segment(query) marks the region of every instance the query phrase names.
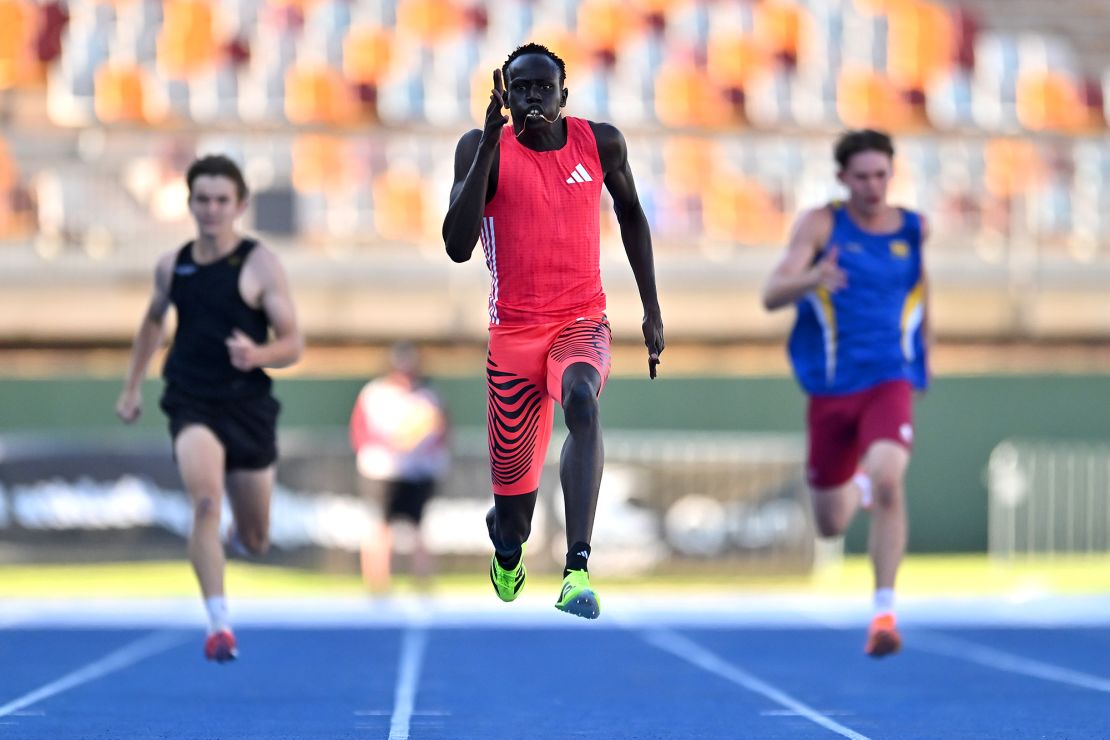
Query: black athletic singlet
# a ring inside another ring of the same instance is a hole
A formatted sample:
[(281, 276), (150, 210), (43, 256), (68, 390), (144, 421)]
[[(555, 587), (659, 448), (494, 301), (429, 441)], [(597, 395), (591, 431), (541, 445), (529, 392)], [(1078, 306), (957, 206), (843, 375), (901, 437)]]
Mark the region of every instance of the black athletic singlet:
[(169, 388), (195, 397), (217, 399), (245, 399), (269, 394), (272, 383), (268, 375), (258, 368), (244, 373), (231, 365), (226, 340), (237, 327), (259, 345), (267, 341), (269, 325), (265, 312), (247, 305), (240, 294), (239, 284), (242, 267), (257, 241), (244, 238), (232, 253), (212, 263), (200, 265), (193, 260), (191, 241), (178, 251), (171, 280), (170, 298), (177, 311), (177, 329), (163, 372)]

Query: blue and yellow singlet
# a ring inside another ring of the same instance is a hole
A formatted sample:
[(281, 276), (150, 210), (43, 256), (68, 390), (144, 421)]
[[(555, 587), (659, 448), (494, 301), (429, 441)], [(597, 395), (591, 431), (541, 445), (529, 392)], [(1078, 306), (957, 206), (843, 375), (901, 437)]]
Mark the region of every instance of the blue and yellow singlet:
[(903, 223), (896, 231), (878, 235), (863, 230), (852, 219), (842, 203), (829, 204), (835, 221), (827, 245), (815, 256), (815, 262), (832, 246), (838, 247), (838, 264), (847, 276), (847, 286), (831, 294), (822, 287), (803, 296), (797, 303), (797, 318), (787, 346), (797, 380), (808, 395), (839, 395), (862, 391), (886, 381), (904, 379), (919, 389), (927, 385), (927, 356), (923, 333), (924, 289), (921, 253), (921, 220), (919, 214), (902, 208)]

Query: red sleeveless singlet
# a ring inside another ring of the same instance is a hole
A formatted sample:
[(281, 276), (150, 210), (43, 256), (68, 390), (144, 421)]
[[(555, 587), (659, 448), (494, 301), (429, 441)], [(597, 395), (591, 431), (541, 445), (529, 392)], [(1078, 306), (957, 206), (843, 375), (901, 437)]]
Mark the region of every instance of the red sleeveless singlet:
[(481, 231), (481, 240), (491, 278), (489, 310), (490, 326), (539, 324), (603, 313), (606, 305), (600, 274), (600, 221), (599, 205), (603, 176), (596, 141), (588, 121), (567, 116), (567, 142), (560, 150), (540, 152), (526, 148), (515, 138), (512, 126), (506, 124), (501, 133), (499, 172), (495, 196), (485, 207)]

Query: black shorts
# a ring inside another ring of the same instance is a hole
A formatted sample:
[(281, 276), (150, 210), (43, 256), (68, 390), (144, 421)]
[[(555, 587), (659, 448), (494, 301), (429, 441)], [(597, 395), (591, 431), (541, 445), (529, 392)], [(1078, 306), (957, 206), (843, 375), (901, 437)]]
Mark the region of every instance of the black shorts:
[(277, 399), (269, 394), (253, 398), (227, 400), (199, 398), (167, 387), (159, 404), (168, 417), (171, 438), (175, 439), (184, 428), (190, 425), (201, 425), (212, 431), (223, 446), (225, 453), (225, 470), (260, 470), (271, 466), (277, 460), (276, 425), (281, 406)]
[(417, 481), (389, 481), (384, 483), (384, 510), (386, 522), (398, 519), (406, 519), (416, 524), (421, 523), (425, 506), (434, 494), (436, 481), (430, 479)]

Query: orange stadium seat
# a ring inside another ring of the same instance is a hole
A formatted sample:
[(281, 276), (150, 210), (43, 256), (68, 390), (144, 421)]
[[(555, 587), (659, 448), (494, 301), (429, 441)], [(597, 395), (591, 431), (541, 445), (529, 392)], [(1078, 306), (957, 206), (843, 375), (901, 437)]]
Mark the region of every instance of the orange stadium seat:
[(655, 107), (657, 119), (664, 125), (678, 128), (689, 127), (719, 128), (740, 122), (721, 90), (714, 85), (707, 74), (692, 63), (672, 59), (663, 63), (656, 77)]
[(213, 10), (208, 0), (170, 0), (165, 4), (163, 25), (157, 41), (157, 55), (159, 72), (171, 79), (186, 79), (198, 71), (208, 68), (216, 59), (219, 48), (213, 24)]
[(664, 174), (664, 185), (671, 194), (685, 197), (700, 195), (708, 185), (716, 164), (715, 147), (713, 141), (702, 137), (676, 136), (667, 139), (663, 146)]
[(0, 137), (0, 238), (11, 235), (15, 230), (15, 220), (12, 205), (11, 195), (17, 183), (18, 175), (15, 164), (10, 155), (6, 141)]
[(766, 70), (770, 62), (767, 46), (754, 36), (732, 32), (715, 33), (711, 28), (706, 51), (708, 77), (720, 88), (728, 90), (745, 90), (751, 81)]
[(399, 0), (396, 9), (396, 28), (398, 33), (408, 35), (428, 44), (441, 40), (462, 30), (466, 17), (454, 0)]
[(34, 31), (35, 23), (32, 6), (22, 0), (0, 0), (0, 90), (13, 88), (23, 83), (31, 70), (32, 35)]
[(872, 15), (884, 15), (888, 13), (892, 7), (906, 0), (854, 0), (854, 6), (859, 12)]
[(1017, 79), (1016, 106), (1018, 120), (1025, 128), (1036, 131), (1076, 132), (1092, 125), (1093, 121), (1088, 108), (1081, 97), (1079, 87), (1066, 75), (1050, 71), (1021, 72)]
[(362, 25), (350, 28), (343, 44), (343, 72), (346, 78), (355, 84), (377, 85), (390, 64), (392, 41), (392, 35), (388, 30), (374, 26)]
[(704, 225), (707, 236), (712, 239), (761, 246), (778, 245), (783, 241), (785, 230), (785, 218), (779, 205), (772, 196), (757, 183), (736, 173), (722, 172), (713, 177), (704, 197)]
[(104, 123), (136, 123), (145, 121), (144, 108), (144, 79), (142, 70), (135, 65), (107, 62), (99, 67), (95, 75), (94, 88), (94, 109), (97, 117)]
[(425, 217), (426, 184), (416, 171), (402, 168), (395, 168), (387, 171), (374, 180), (373, 187), (375, 227), (379, 235), (385, 239), (409, 242), (419, 242), (429, 237), (424, 225)]
[(619, 0), (582, 0), (578, 7), (577, 20), (577, 31), (584, 44), (594, 52), (612, 57), (621, 45), (642, 30), (644, 18), (637, 12), (635, 5)]
[(285, 77), (285, 113), (290, 122), (300, 124), (343, 124), (352, 122), (357, 112), (351, 90), (339, 72), (329, 67), (319, 65), (299, 64), (290, 68)]
[(754, 17), (754, 28), (756, 37), (767, 46), (772, 54), (791, 66), (796, 63), (803, 43), (803, 35), (809, 31), (806, 26), (808, 15), (804, 9), (789, 0), (766, 0), (756, 5)]
[(872, 70), (860, 67), (846, 66), (840, 73), (837, 88), (837, 110), (844, 124), (852, 128), (873, 127), (897, 131), (907, 128), (912, 119), (910, 107), (888, 78)]
[(956, 29), (952, 19), (946, 9), (933, 3), (916, 0), (900, 2), (890, 8), (888, 18), (889, 28), (887, 46), (887, 71), (893, 83), (900, 89), (923, 93), (931, 82), (951, 69), (955, 63), (956, 51)]
[(351, 183), (352, 179), (350, 144), (343, 138), (317, 134), (297, 136), (292, 145), (292, 182), (295, 189), (303, 193), (325, 193), (344, 189)]
[(987, 141), (983, 151), (985, 167), (984, 172), (984, 185), (989, 193), (1000, 198), (1010, 198), (1023, 192), (1040, 179), (1042, 168), (1035, 146), (1031, 141), (1021, 138), (995, 138)]
[(489, 104), (489, 99), (493, 86), (492, 71), (497, 65), (491, 62), (487, 68), (479, 64), (471, 74), (470, 95), (470, 111), (473, 123), (480, 126), (485, 116), (485, 112)]
[[(546, 46), (563, 59), (567, 69), (568, 78), (577, 76), (585, 72), (584, 67), (590, 63), (589, 50), (582, 37), (563, 28), (552, 26), (536, 27), (527, 39)], [(512, 49), (506, 48), (497, 63), (501, 63)], [(492, 84), (490, 74), (492, 69), (485, 70), (486, 78)], [(488, 100), (488, 88), (484, 97)]]

